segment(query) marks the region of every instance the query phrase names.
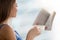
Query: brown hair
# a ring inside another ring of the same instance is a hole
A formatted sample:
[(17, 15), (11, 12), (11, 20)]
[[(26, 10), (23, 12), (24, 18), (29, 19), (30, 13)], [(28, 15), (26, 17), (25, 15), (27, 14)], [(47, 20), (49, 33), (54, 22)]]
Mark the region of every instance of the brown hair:
[(0, 23), (4, 22), (10, 15), (11, 9), (13, 5), (15, 2), (15, 0), (0, 0)]

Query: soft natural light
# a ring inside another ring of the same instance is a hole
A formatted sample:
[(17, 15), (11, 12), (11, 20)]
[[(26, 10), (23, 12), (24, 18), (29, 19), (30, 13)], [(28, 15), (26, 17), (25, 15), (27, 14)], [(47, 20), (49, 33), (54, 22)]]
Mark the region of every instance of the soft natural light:
[[(37, 15), (40, 11), (41, 8), (42, 10), (42, 8), (46, 10), (51, 13), (53, 13), (55, 10), (56, 14), (55, 19), (54, 18), (53, 26), (51, 32), (48, 31), (48, 32), (42, 34), (35, 39), (35, 40), (39, 39), (38, 40), (60, 40), (60, 7), (59, 3), (60, 5), (60, 0), (17, 0), (18, 8), (18, 13), (17, 11), (18, 14), (16, 18), (12, 21), (12, 24), (14, 27), (21, 35), (24, 39), (22, 40), (26, 40), (25, 39), (27, 32), (31, 27)], [(52, 38), (52, 39), (49, 38), (50, 35)], [(48, 34), (48, 38), (47, 36)], [(18, 27), (17, 28), (17, 26), (18, 26)], [(26, 32), (26, 33), (25, 34), (25, 32)]]

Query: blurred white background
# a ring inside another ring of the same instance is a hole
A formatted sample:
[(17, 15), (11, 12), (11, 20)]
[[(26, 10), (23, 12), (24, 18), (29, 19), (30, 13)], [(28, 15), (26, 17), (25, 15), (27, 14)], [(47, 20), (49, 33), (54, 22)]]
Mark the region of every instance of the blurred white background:
[(33, 23), (38, 13), (40, 12), (41, 8), (43, 8), (47, 10), (48, 12), (53, 13), (55, 10), (56, 14), (53, 24), (52, 29), (51, 31), (45, 31), (40, 35), (36, 38), (33, 40), (60, 40), (60, 0), (17, 0), (17, 3), (18, 7), (17, 8), (18, 10), (16, 19), (15, 17), (10, 24), (12, 25), (14, 29), (18, 31), (18, 32), (21, 36), (23, 39), (24, 40), (25, 40), (27, 33), (32, 26)]

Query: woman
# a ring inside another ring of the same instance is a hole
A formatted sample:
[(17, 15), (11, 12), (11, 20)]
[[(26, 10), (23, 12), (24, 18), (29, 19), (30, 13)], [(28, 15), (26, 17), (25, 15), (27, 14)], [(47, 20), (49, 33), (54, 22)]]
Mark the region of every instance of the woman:
[[(16, 17), (16, 13), (17, 11), (16, 6), (17, 8), (16, 1), (17, 0), (0, 0), (0, 40), (23, 40), (21, 38), (16, 31), (13, 30), (8, 24), (8, 20), (13, 17)], [(29, 31), (27, 35), (26, 40), (33, 40), (36, 36), (40, 34), (40, 30), (37, 26), (33, 26), (35, 27), (33, 28)]]

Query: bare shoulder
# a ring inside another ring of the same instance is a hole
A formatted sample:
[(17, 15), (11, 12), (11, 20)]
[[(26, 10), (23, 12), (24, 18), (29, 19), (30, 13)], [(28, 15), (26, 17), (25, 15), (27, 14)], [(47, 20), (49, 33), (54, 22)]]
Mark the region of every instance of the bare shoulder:
[[(1, 33), (5, 36), (9, 35), (8, 34), (13, 32), (13, 30), (8, 24), (4, 24), (1, 29)], [(8, 35), (5, 35), (6, 34)]]
[(7, 24), (4, 24), (2, 28), (0, 29), (4, 31), (6, 30), (6, 31), (10, 30), (14, 30)]
[(10, 40), (15, 40), (15, 36), (14, 31), (9, 25), (5, 24), (4, 24), (2, 28), (1, 27), (2, 33), (4, 37), (5, 38), (9, 40), (12, 39)]

